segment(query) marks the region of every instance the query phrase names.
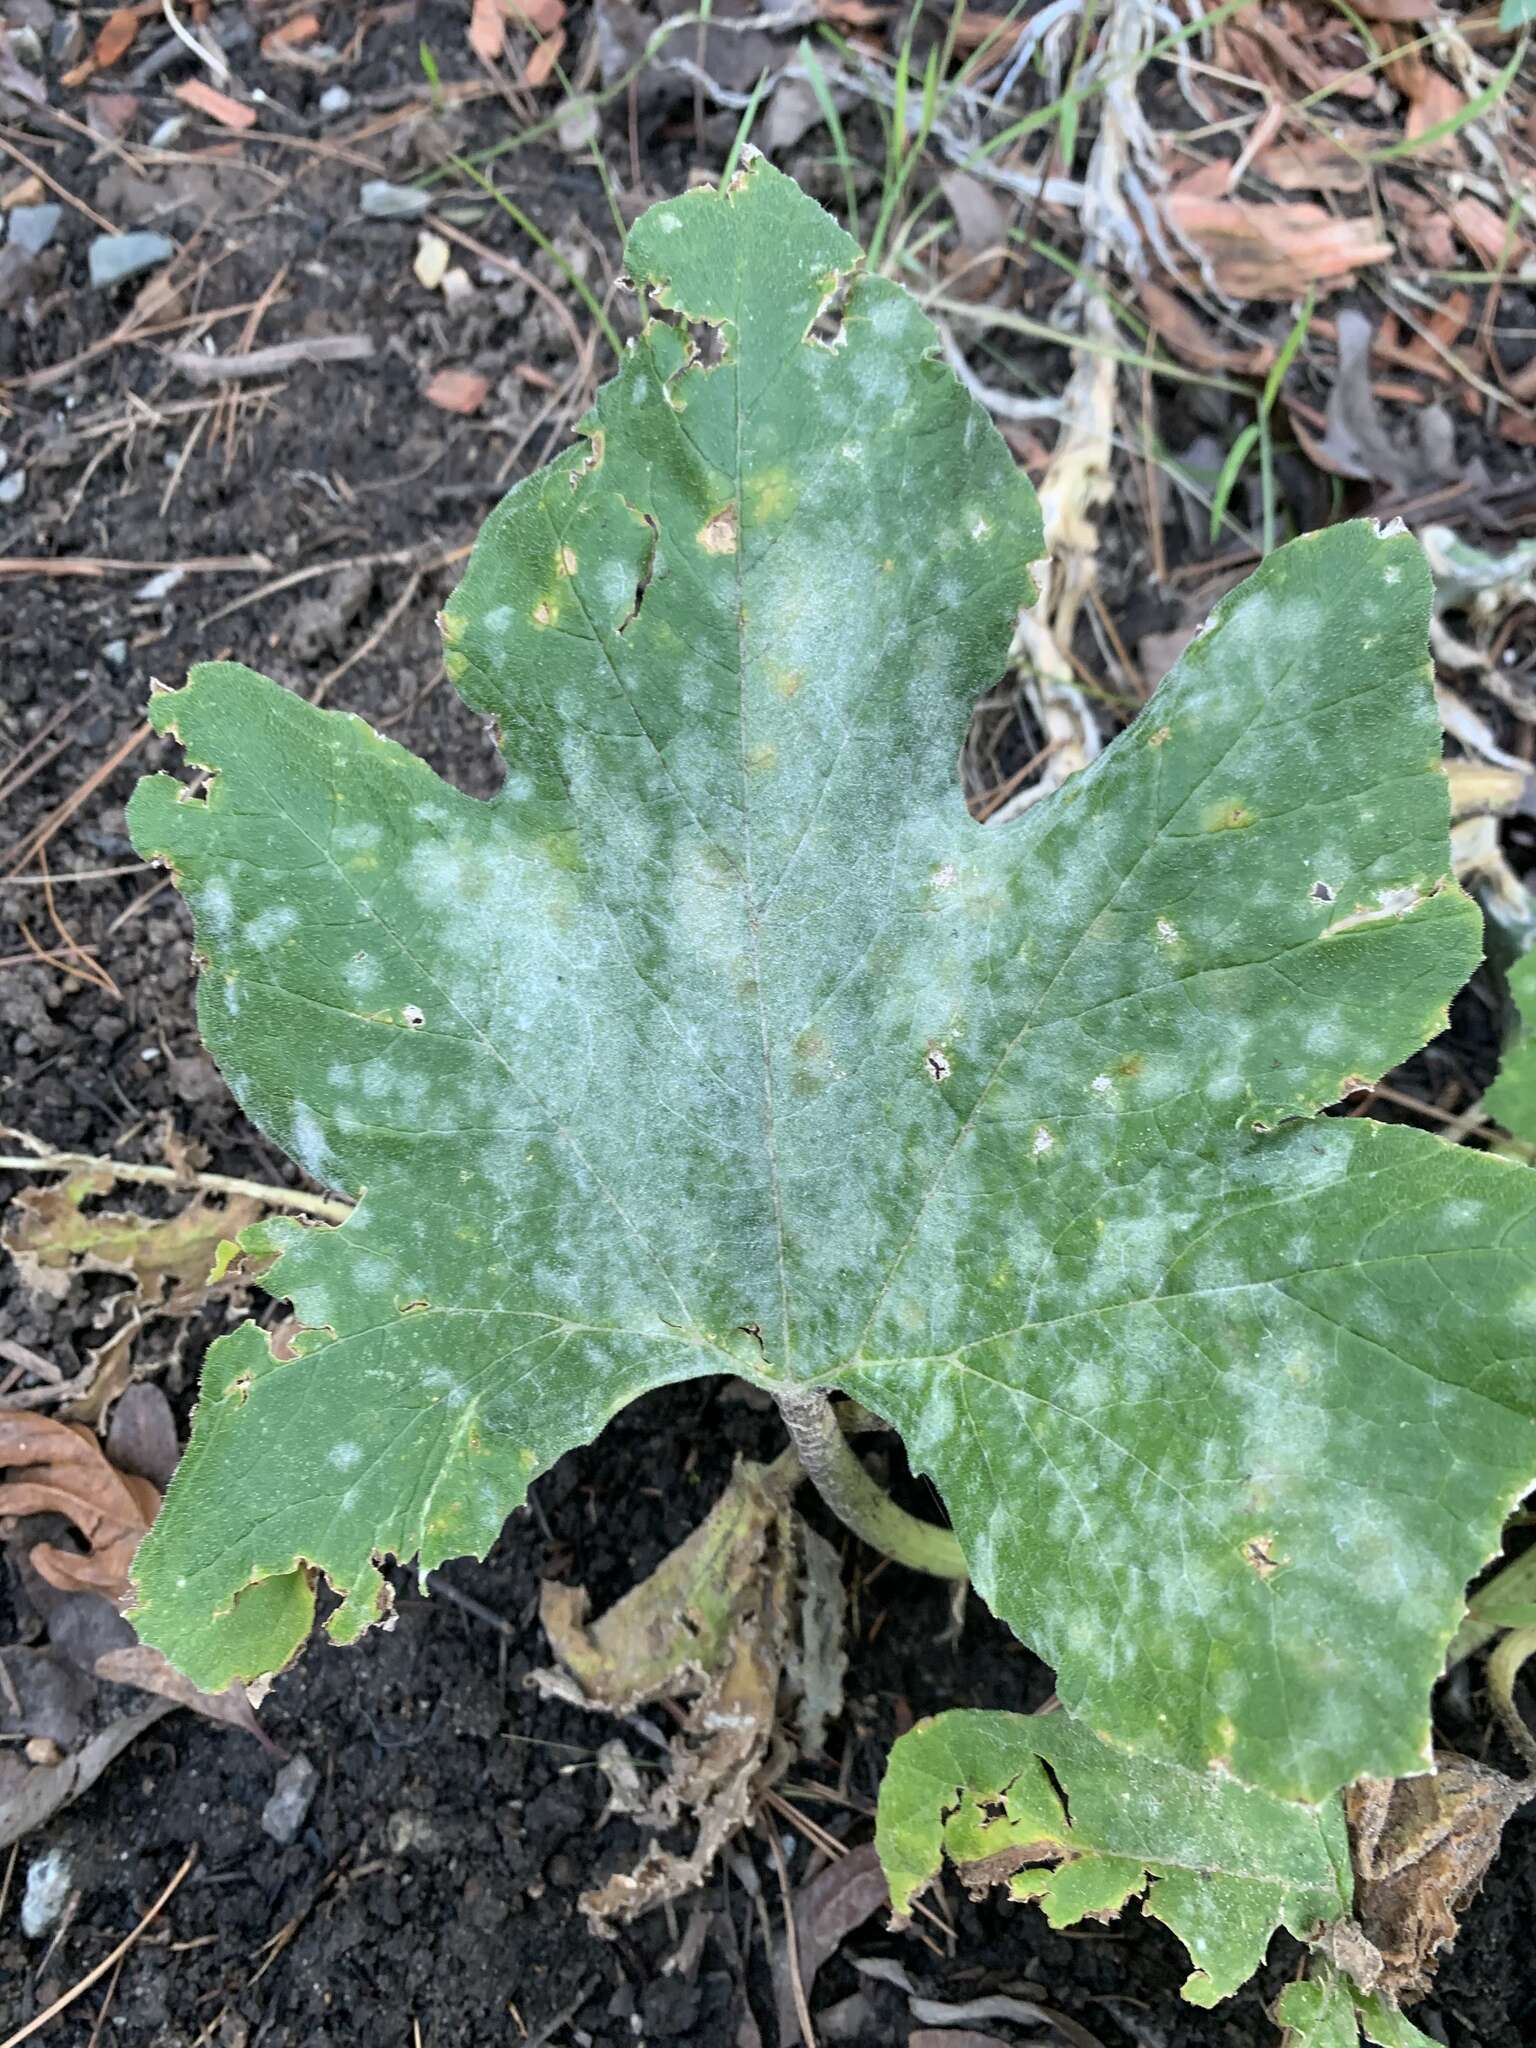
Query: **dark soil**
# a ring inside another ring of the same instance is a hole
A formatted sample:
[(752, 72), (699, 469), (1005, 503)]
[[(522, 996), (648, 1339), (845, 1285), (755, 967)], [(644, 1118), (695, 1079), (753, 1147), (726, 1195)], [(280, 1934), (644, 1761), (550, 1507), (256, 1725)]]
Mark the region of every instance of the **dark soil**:
[[(612, 1727), (527, 1689), (527, 1673), (548, 1661), (535, 1607), (543, 1577), (585, 1583), (599, 1609), (650, 1569), (702, 1518), (738, 1455), (774, 1455), (777, 1424), (724, 1384), (706, 1381), (647, 1398), (542, 1480), (484, 1565), (461, 1561), (430, 1600), (400, 1571), (397, 1627), (348, 1652), (318, 1646), (277, 1685), (261, 1716), (273, 1743), (316, 1764), (320, 1788), (299, 1839), (280, 1848), (259, 1825), (281, 1757), (181, 1712), (154, 1727), (75, 1806), (22, 1846), (10, 1894), (44, 1848), (67, 1857), (79, 1903), (56, 1945), (23, 1941), (12, 1913), (0, 1926), (0, 2032), (19, 2026), (113, 1950), (195, 1844), (196, 1865), (145, 1940), (43, 2036), (61, 2048), (109, 2040), (129, 2048), (536, 2042), (745, 2044), (777, 2035), (765, 1925), (781, 1921), (774, 1863), (759, 1837), (693, 1902), (600, 1943), (585, 1930), (576, 1895), (638, 1850), (629, 1822), (600, 1823), (607, 1791), (594, 1754)], [(208, 156), (228, 139), (197, 123), (176, 144), (184, 158), (144, 169), (45, 122), (49, 174), (123, 228), (155, 224), (203, 251), (180, 310), (250, 304), (287, 268), (257, 342), (360, 329), (374, 338), (372, 361), (299, 369), (235, 422), (173, 409), (202, 393), (145, 343), (108, 348), (47, 387), (11, 386), (0, 439), (29, 472), (25, 499), (0, 511), (0, 554), (160, 563), (260, 553), (267, 571), (187, 574), (158, 594), (141, 594), (150, 571), (0, 582), (1, 738), (8, 756), (56, 719), (0, 830), (11, 851), (135, 732), (152, 677), (176, 681), (192, 660), (234, 652), (306, 690), (381, 627), (412, 566), (423, 567), (417, 596), (331, 695), (406, 741), (466, 790), (489, 791), (498, 773), (489, 737), (442, 682), (433, 616), (454, 571), (429, 566), (466, 542), (502, 484), (509, 452), (527, 468), (567, 426), (581, 394), (535, 418), (572, 369), (570, 336), (547, 302), (512, 277), (480, 279), (468, 309), (451, 315), (410, 276), (416, 225), (359, 216), (360, 162), (275, 147)], [(136, 774), (175, 757), (151, 740), (89, 794), (47, 844), (63, 937), (36, 887), (0, 892), (0, 1119), (62, 1149), (158, 1159), (166, 1119), (219, 1170), (274, 1181), (294, 1172), (241, 1118), (196, 1040), (186, 917), (169, 884), (147, 871), (69, 882), (68, 876), (133, 864), (121, 809)], [(910, 2030), (904, 1998), (855, 1974), (847, 1956), (897, 1956), (929, 1995), (959, 2000), (1001, 1988), (1048, 2000), (1113, 2048), (1266, 2042), (1266, 2009), (1300, 1953), (1282, 1937), (1260, 1982), (1212, 2014), (1179, 2003), (1183, 1950), (1133, 1910), (1120, 1925), (1055, 1936), (1033, 1909), (970, 1906), (950, 1889), (958, 1945), (866, 1924), (815, 1983), (820, 2039), (889, 2043)], [(950, 1705), (1039, 1705), (1050, 1675), (973, 1601), (951, 1641), (945, 1591), (846, 1546), (853, 1615), (848, 1707), (825, 1756), (797, 1769), (803, 1811), (849, 1843), (865, 1841), (885, 1750), (912, 1717)], [(446, 82), (469, 77), (460, 4), (381, 9), (348, 67), (310, 78), (239, 52), (241, 76), (298, 111), (281, 134), (346, 137), (410, 104), (418, 113), (359, 145), (392, 177), (505, 136), (510, 116), (494, 94), (424, 119), (417, 39), (433, 44)], [(1457, 2048), (1514, 2048), (1536, 2036), (1534, 1831), (1519, 1819), (1419, 2022)], [(23, 377), (101, 343), (131, 301), (84, 285), (89, 223), (70, 211), (22, 301), (0, 302), (0, 377)], [(617, 242), (599, 179), (582, 160), (534, 146), (515, 155), (506, 185), (602, 290)], [(718, 167), (735, 122), (684, 105), (641, 110), (645, 158), (626, 210), (681, 184), (698, 156)], [(16, 1290), (0, 1306), (0, 1332), (75, 1374), (96, 1342), (97, 1287), (56, 1311)], [(136, 1355), (186, 1412), (197, 1361), (220, 1318), (211, 1310), (189, 1332), (153, 1325)], [(422, 379), (442, 366), (485, 370), (494, 395), (469, 422), (422, 404)], [(589, 327), (554, 268), (488, 206), (469, 232), (526, 264)], [(146, 79), (127, 143), (142, 144), (195, 66), (180, 59)], [(1485, 1703), (1467, 1682), (1442, 1705), (1442, 1737), (1472, 1750), (1487, 1744)], [(223, 619), (211, 615), (293, 570), (392, 552), (402, 558), (272, 592)], [(821, 1860), (801, 1834), (776, 1821), (792, 1884)], [(111, 993), (57, 962), (75, 945), (111, 976)], [(354, 96), (345, 122), (319, 118), (319, 93), (340, 81)], [(708, 1931), (691, 1964), (666, 1971), (695, 1913)]]

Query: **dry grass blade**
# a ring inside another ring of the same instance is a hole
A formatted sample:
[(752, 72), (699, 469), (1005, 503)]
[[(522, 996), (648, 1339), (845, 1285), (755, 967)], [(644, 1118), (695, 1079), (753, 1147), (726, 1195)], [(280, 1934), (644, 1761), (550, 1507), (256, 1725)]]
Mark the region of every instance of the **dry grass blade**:
[(0, 857), (6, 876), (14, 876), (37, 859), (60, 828), (150, 736), (150, 728), (146, 721), (131, 731), (106, 760), (101, 763), (34, 828)]

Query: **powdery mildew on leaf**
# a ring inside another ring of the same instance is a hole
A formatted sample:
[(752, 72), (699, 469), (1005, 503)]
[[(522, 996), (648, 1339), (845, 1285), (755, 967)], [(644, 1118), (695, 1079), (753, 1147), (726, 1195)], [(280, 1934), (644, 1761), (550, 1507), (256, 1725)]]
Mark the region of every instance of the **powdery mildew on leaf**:
[(638, 222), (627, 260), (654, 313), (569, 455), (517, 488), (489, 520), (443, 625), (461, 693), (498, 718), (508, 778), (494, 803), (466, 799), (401, 748), (236, 666), (205, 666), (152, 714), (213, 777), (201, 802), (163, 775), (142, 785), (130, 813), (136, 845), (173, 863), (196, 924), (202, 1031), (247, 1112), (319, 1180), (363, 1197), (344, 1228), (262, 1227), (308, 1335), (281, 1361), (250, 1326), (214, 1347), (189, 1457), (139, 1562), (140, 1627), (206, 1685), (282, 1662), (303, 1634), (312, 1566), (346, 1594), (332, 1632), (349, 1637), (382, 1610), (376, 1556), (484, 1551), (531, 1478), (644, 1389), (701, 1372), (847, 1388), (895, 1422), (946, 1498), (982, 1593), (1059, 1670), (1062, 1699), (1124, 1745), (1301, 1796), (1423, 1766), (1429, 1687), (1470, 1577), (1536, 1465), (1531, 1179), (1414, 1133), (1304, 1118), (1423, 1044), (1478, 956), (1478, 916), (1448, 874), (1447, 803), (1425, 652), (1430, 583), (1412, 540), (1351, 525), (1285, 547), (1226, 601), (1138, 722), (1091, 769), (1010, 827), (983, 830), (964, 811), (954, 765), (972, 701), (1000, 672), (1040, 531), (1032, 492), (899, 288), (855, 275), (829, 339), (817, 319), (857, 266), (853, 243), (761, 160), (720, 193), (697, 191)]
[(973, 1891), (1005, 1883), (1014, 1898), (1038, 1900), (1054, 1928), (1113, 1914), (1135, 1897), (1181, 1939), (1196, 1967), (1181, 1989), (1185, 2000), (1208, 2007), (1236, 1990), (1261, 1964), (1272, 1933), (1282, 1924), (1304, 1940), (1348, 1914), (1351, 1901), (1349, 1842), (1338, 1800), (1312, 1810), (1204, 1773), (1125, 1756), (1061, 1713), (1039, 1716), (959, 1709), (919, 1723), (894, 1744), (880, 1794), (875, 1837), (896, 1913), (905, 1915), (947, 1860)]

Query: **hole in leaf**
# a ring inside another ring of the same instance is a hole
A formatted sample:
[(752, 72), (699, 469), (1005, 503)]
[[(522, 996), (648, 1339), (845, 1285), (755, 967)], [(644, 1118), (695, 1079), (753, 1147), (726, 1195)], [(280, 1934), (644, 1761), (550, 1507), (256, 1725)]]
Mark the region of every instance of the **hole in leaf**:
[(845, 322), (847, 298), (854, 280), (854, 272), (837, 273), (811, 320), (804, 338), (806, 345), (823, 347), (831, 352), (845, 347), (847, 339)]
[(684, 329), (688, 342), (688, 361), (707, 370), (713, 369), (729, 359), (730, 353), (722, 324), (699, 320), (688, 321)]
[(1060, 1804), (1066, 1828), (1070, 1831), (1072, 1824), (1070, 1802), (1064, 1785), (1051, 1762), (1044, 1758), (1039, 1758), (1041, 1769)]
[(1041, 782), (1055, 753), (1039, 716), (1012, 677), (1006, 677), (977, 704), (962, 752), (961, 768), (964, 793), (970, 812), (980, 822), (985, 822), (1014, 797)]
[(641, 565), (630, 610), (619, 623), (617, 630), (621, 636), (626, 634), (638, 618), (654, 573), (659, 535), (656, 523), (650, 514), (632, 508), (650, 531), (645, 557)]

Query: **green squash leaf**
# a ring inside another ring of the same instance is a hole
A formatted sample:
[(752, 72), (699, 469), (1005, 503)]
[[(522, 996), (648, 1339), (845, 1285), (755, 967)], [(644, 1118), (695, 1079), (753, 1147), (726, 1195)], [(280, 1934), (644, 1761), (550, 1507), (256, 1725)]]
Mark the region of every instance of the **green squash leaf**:
[[(280, 1664), (302, 1638), (312, 1571), (344, 1595), (331, 1632), (346, 1639), (384, 1610), (381, 1558), (484, 1552), (533, 1477), (645, 1389), (704, 1372), (849, 1390), (895, 1423), (942, 1491), (984, 1597), (1058, 1669), (1063, 1700), (1125, 1746), (1305, 1798), (1427, 1762), (1427, 1694), (1471, 1577), (1536, 1466), (1536, 1185), (1518, 1169), (1405, 1131), (1308, 1118), (1422, 1045), (1478, 957), (1478, 915), (1448, 875), (1447, 801), (1426, 654), (1429, 578), (1410, 538), (1350, 524), (1284, 547), (1223, 604), (1136, 724), (1086, 773), (1006, 828), (976, 826), (956, 785), (970, 703), (1000, 675), (1041, 532), (1033, 495), (988, 421), (941, 363), (929, 323), (791, 183), (760, 161), (639, 221), (627, 261), (654, 314), (568, 456), (516, 488), (489, 520), (444, 621), (449, 672), (501, 731), (507, 783), (492, 803), (466, 799), (400, 747), (239, 667), (205, 666), (152, 714), (212, 776), (204, 797), (151, 777), (130, 808), (136, 846), (172, 863), (195, 920), (202, 1032), (247, 1113), (321, 1182), (363, 1197), (341, 1229), (267, 1222), (257, 1244), (309, 1333), (282, 1359), (249, 1327), (214, 1347), (189, 1455), (137, 1563), (140, 1631), (206, 1688)], [(258, 1652), (233, 1603), (274, 1574), (296, 1588)]]
[(1285, 2029), (1284, 2048), (1357, 2048), (1359, 2037), (1358, 2012), (1345, 1978), (1324, 1965), (1314, 1975), (1286, 1986), (1274, 2009), (1276, 2018)]
[(1181, 1992), (1192, 2003), (1208, 2006), (1229, 1995), (1257, 1969), (1277, 1925), (1305, 1938), (1350, 1912), (1351, 1882), (1347, 1833), (1339, 1800), (1312, 1809), (1285, 1802), (1207, 1773), (1125, 1756), (1061, 1712), (1042, 1716), (956, 1710), (919, 1723), (894, 1744), (879, 1797), (875, 1840), (896, 1912), (904, 1915), (947, 1858), (972, 1890), (1006, 1882), (1013, 1897), (1038, 1899), (1053, 1927), (1070, 1926), (1090, 1914), (1112, 1913), (1135, 1895), (1183, 1941), (1196, 1966)]
[(1518, 1028), (1504, 1051), (1500, 1073), (1483, 1098), (1483, 1108), (1514, 1137), (1527, 1144), (1536, 1144), (1536, 952), (1528, 952), (1509, 969), (1509, 988), (1519, 1016)]
[(1312, 1975), (1286, 1987), (1275, 2006), (1275, 2017), (1286, 2029), (1282, 2048), (1357, 2048), (1362, 2039), (1378, 2048), (1436, 2048), (1432, 2039), (1375, 1992), (1365, 1993), (1325, 1962), (1314, 1960)]

